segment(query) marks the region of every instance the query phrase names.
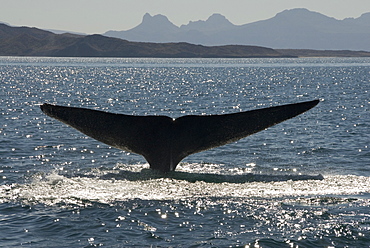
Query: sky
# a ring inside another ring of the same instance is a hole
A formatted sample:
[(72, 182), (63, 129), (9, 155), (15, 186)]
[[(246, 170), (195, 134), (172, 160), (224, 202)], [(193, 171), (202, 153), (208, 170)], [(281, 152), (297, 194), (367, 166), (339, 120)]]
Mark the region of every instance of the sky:
[(370, 0), (0, 0), (0, 21), (15, 26), (26, 26), (47, 29), (52, 29), (92, 34), (100, 34), (110, 30), (128, 30), (140, 24), (145, 13), (153, 15), (160, 14), (167, 16), (170, 21), (178, 26), (187, 24), (191, 21), (205, 20), (214, 13), (219, 13), (223, 15), (234, 24), (239, 25), (271, 18), (283, 10), (297, 8), (305, 8), (340, 20), (349, 17), (357, 18), (362, 14), (370, 11)]

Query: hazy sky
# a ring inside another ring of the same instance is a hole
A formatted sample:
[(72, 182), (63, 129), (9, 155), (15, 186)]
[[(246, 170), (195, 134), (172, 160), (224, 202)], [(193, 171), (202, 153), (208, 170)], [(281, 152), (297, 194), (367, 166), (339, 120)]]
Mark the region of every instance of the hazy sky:
[(299, 8), (305, 8), (339, 19), (350, 17), (358, 17), (362, 14), (370, 11), (370, 0), (0, 0), (0, 22), (5, 22), (15, 26), (29, 26), (47, 29), (55, 29), (87, 33), (103, 33), (109, 30), (128, 30), (141, 23), (144, 13), (150, 13), (151, 15), (162, 14), (168, 17), (171, 22), (178, 26), (186, 24), (190, 21), (205, 20), (213, 13), (221, 13), (234, 24), (244, 24), (273, 17), (277, 13), (286, 9)]

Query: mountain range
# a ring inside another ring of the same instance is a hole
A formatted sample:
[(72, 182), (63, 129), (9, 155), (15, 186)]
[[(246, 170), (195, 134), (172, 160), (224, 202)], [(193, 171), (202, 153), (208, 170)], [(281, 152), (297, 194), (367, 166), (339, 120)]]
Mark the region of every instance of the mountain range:
[(155, 43), (133, 42), (125, 40), (98, 35), (79, 35), (66, 33), (62, 34), (57, 34), (47, 31), (35, 28), (25, 27), (14, 27), (4, 24), (0, 24), (0, 56), (42, 56), (65, 57), (159, 57), (176, 58), (180, 57), (185, 58), (212, 58), (217, 57), (236, 58), (259, 57), (294, 57), (296, 56), (287, 55), (270, 48), (255, 46), (242, 46), (238, 45), (218, 46), (205, 46), (186, 43)]
[(177, 26), (170, 21), (166, 16), (145, 14), (141, 23), (137, 26), (129, 30), (123, 31), (109, 31), (103, 34), (105, 36), (114, 37), (132, 41), (145, 42), (185, 42), (209, 46), (222, 45), (254, 45), (274, 48), (279, 49), (308, 49), (331, 50), (357, 50), (370, 51), (370, 12), (364, 14), (357, 18), (348, 18), (341, 20), (326, 16), (322, 14), (304, 9), (293, 9), (291, 10), (286, 10), (269, 19), (242, 25), (234, 25), (224, 16), (220, 14), (214, 14), (204, 21), (192, 21), (185, 25)]
[(36, 28), (24, 27), (14, 27), (0, 22), (0, 56), (43, 56), (66, 57), (125, 57), (212, 58), (219, 57), (230, 58), (296, 57), (370, 57), (370, 13), (364, 14), (358, 18), (349, 18), (342, 20), (327, 17), (321, 14), (303, 9), (295, 9), (281, 12), (271, 19), (243, 25), (234, 25), (220, 14), (214, 14), (205, 21), (195, 21), (178, 27), (169, 21), (167, 17), (160, 15), (153, 16), (145, 13), (142, 23), (136, 27), (127, 31), (109, 31), (103, 35), (97, 34), (92, 35), (53, 32)]

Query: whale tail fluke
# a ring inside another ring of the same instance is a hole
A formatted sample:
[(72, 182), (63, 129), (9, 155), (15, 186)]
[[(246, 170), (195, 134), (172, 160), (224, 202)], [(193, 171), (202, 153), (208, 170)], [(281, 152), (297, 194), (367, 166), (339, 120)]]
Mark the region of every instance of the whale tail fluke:
[(69, 107), (46, 104), (40, 105), (41, 109), (45, 114), (62, 122), (97, 140), (117, 148), (142, 155), (149, 163), (151, 168), (166, 172), (175, 169), (177, 164), (184, 158), (189, 155), (233, 142), (296, 116), (312, 108), (318, 104), (319, 100), (304, 102), (273, 107), (229, 114), (201, 116), (191, 115), (180, 117), (174, 120), (166, 116), (136, 116), (110, 113), (101, 111), (82, 108)]
[(179, 126), (177, 135), (187, 140), (188, 147), (186, 149), (187, 155), (195, 153), (215, 147), (221, 146), (238, 140), (294, 117), (312, 108), (318, 104), (320, 100), (315, 100), (313, 101), (305, 102), (272, 107), (236, 113), (220, 115), (196, 116), (183, 116), (175, 120), (175, 124)]

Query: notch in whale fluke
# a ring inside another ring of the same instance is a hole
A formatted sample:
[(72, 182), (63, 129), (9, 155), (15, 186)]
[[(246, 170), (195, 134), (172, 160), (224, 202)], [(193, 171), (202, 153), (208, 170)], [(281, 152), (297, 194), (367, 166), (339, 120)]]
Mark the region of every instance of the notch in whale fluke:
[(41, 109), (45, 114), (58, 120), (101, 142), (120, 149), (142, 155), (150, 163), (150, 168), (159, 170), (164, 172), (173, 171), (181, 160), (189, 155), (233, 142), (296, 116), (312, 108), (318, 104), (319, 100), (304, 102), (229, 114), (201, 116), (193, 115), (183, 116), (175, 119), (165, 116), (137, 116), (111, 113), (83, 108), (69, 107), (46, 104), (40, 105)]

